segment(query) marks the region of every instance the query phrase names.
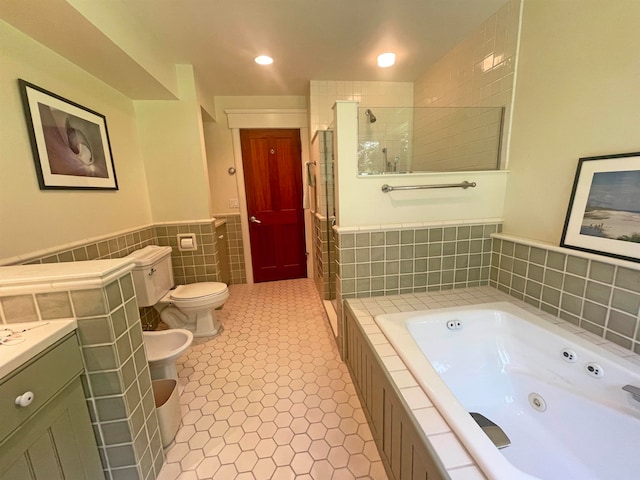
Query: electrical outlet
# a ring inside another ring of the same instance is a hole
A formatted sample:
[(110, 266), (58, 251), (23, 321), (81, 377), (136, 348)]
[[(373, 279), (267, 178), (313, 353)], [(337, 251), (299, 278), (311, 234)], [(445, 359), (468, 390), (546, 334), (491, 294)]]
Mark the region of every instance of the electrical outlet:
[(239, 202), (237, 198), (229, 198), (229, 207), (232, 208), (239, 208)]

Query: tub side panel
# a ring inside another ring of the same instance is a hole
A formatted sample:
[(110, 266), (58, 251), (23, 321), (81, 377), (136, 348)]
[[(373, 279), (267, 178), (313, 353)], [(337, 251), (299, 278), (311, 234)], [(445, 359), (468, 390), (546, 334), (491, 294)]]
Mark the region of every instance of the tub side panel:
[(416, 423), (406, 403), (397, 390), (360, 325), (347, 305), (345, 309), (345, 360), (350, 372), (375, 442), (390, 480), (446, 480), (450, 478), (425, 435), (421, 427)]

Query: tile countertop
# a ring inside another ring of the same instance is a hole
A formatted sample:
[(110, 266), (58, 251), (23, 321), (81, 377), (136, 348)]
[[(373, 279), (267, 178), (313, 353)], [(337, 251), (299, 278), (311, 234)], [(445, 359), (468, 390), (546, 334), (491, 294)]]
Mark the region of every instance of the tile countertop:
[[(25, 340), (15, 344), (0, 344), (0, 381), (10, 373), (69, 333), (75, 330), (77, 326), (75, 318), (68, 320), (43, 321), (22, 323), (0, 324), (0, 338), (5, 338), (9, 332), (3, 329), (10, 329), (14, 332), (18, 332), (13, 336), (17, 337)], [(30, 330), (22, 332), (25, 328)]]
[(387, 369), (398, 390), (407, 402), (417, 421), (424, 429), (452, 480), (478, 480), (486, 478), (426, 394), (418, 384), (393, 347), (376, 324), (374, 317), (379, 314), (426, 310), (503, 301), (509, 302), (581, 337), (640, 367), (640, 356), (632, 352), (561, 319), (533, 307), (492, 287), (486, 286), (433, 292), (374, 297), (346, 299), (346, 303), (368, 337), (375, 351)]

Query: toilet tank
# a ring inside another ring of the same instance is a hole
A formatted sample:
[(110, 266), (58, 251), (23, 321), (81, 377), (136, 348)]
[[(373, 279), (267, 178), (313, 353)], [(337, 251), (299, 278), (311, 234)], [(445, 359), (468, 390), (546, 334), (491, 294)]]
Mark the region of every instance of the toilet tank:
[(174, 285), (173, 273), (171, 262), (171, 247), (167, 246), (157, 246), (151, 245), (135, 251), (126, 257), (136, 264), (133, 271), (133, 277), (138, 305), (142, 307), (155, 305)]

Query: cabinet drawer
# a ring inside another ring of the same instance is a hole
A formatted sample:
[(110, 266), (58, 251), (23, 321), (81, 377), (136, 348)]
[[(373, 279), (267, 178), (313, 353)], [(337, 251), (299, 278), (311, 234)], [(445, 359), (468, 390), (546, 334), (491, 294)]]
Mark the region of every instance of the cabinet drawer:
[[(76, 334), (74, 333), (55, 344), (5, 378), (0, 385), (0, 409), (3, 413), (3, 420), (0, 424), (0, 441), (8, 435), (44, 405), (60, 390), (68, 383), (82, 372), (83, 367)], [(33, 392), (34, 396), (30, 405), (22, 407), (15, 404), (15, 398), (29, 391)]]

